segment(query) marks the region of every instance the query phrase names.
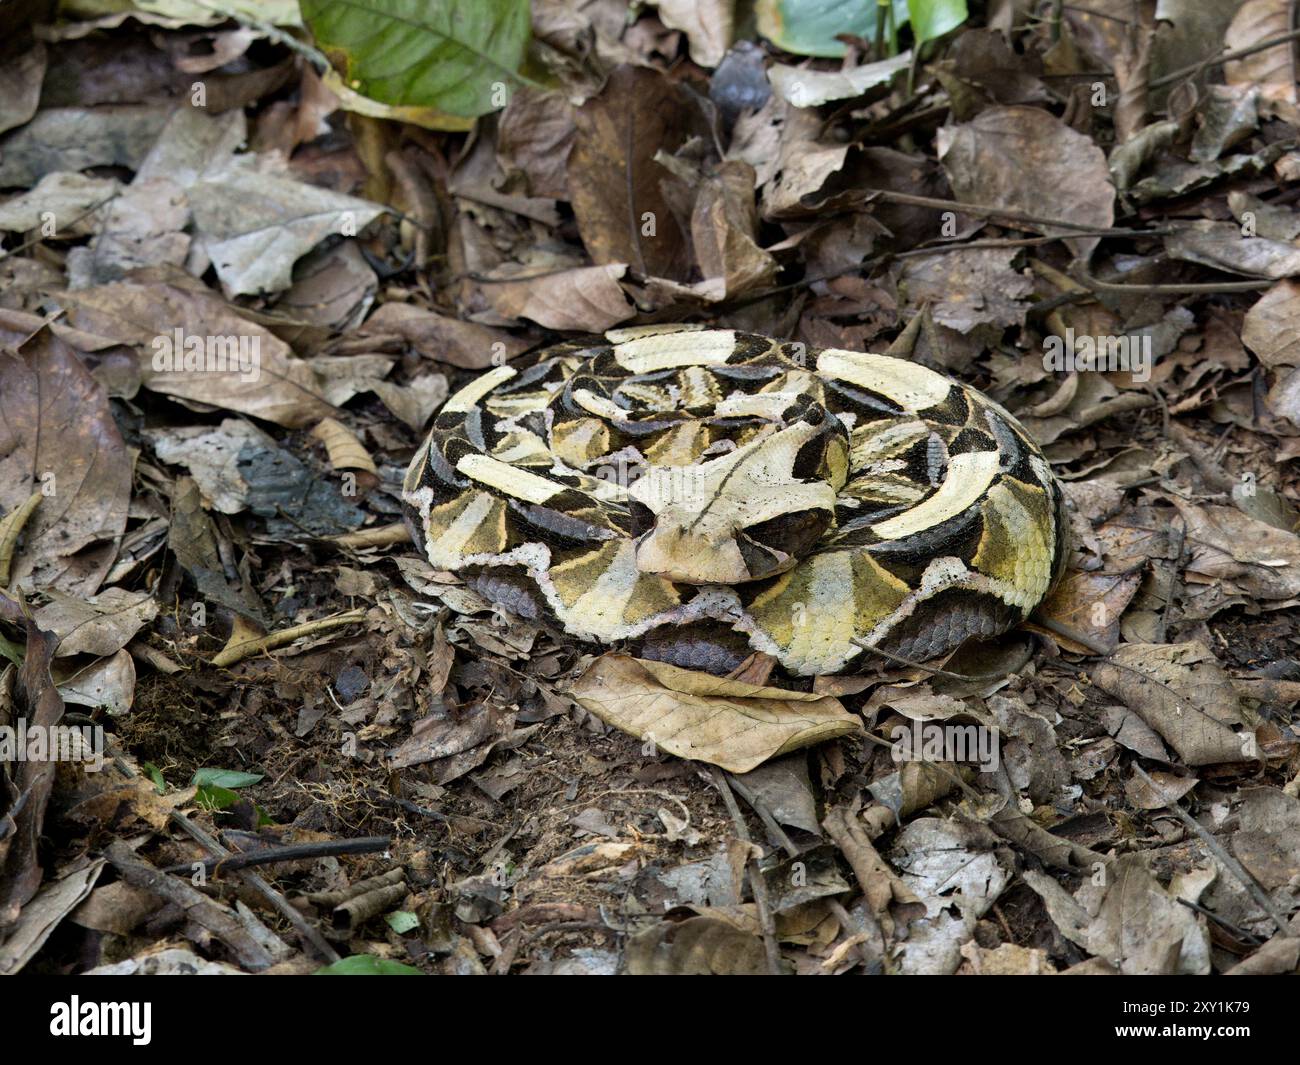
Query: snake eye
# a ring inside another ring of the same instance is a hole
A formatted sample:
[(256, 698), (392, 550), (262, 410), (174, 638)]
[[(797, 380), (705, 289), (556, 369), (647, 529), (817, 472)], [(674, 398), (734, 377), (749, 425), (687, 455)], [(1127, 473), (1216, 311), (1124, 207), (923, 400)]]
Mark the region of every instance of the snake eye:
[(628, 499), (628, 506), (629, 514), (632, 525), (631, 534), (635, 537), (643, 534), (650, 530), (655, 524), (655, 515), (646, 505), (634, 499)]
[(819, 405), (811, 405), (803, 412), (801, 420), (807, 424), (815, 427), (823, 424), (826, 417), (826, 412), (824, 408)]
[(772, 552), (795, 558), (801, 557), (819, 540), (830, 524), (832, 515), (829, 510), (814, 508), (784, 514), (749, 526), (743, 531), (742, 536)]

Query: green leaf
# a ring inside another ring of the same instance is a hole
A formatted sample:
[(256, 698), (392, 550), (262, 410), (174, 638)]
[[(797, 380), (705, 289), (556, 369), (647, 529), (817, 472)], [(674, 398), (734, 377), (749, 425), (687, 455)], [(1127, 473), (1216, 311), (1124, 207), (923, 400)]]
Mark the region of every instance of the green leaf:
[(391, 960), (383, 959), (370, 955), (361, 954), (350, 956), (315, 971), (314, 975), (424, 975), (420, 970), (411, 966)]
[(165, 794), (166, 790), (166, 785), (162, 771), (155, 765), (150, 762), (146, 762), (142, 767), (147, 775), (154, 785), (160, 795)]
[(386, 915), (384, 919), (397, 935), (403, 934), (419, 927), (420, 921), (415, 913), (408, 911), (395, 911)]
[(10, 641), (0, 634), (0, 654), (9, 659), (16, 666), (21, 667), (23, 661), (24, 649), (23, 645), (16, 644)]
[(214, 811), (228, 809), (240, 800), (237, 793), (228, 789), (212, 785), (205, 785), (198, 788), (195, 795), (195, 802), (203, 808)]
[(966, 0), (907, 0), (916, 47), (942, 36), (963, 23), (968, 15)]
[(208, 767), (199, 769), (195, 773), (191, 783), (200, 787), (209, 786), (231, 789), (236, 789), (258, 783), (263, 779), (263, 774), (253, 773)]
[[(879, 5), (869, 0), (757, 0), (756, 11), (759, 32), (783, 50), (800, 55), (827, 57), (842, 57), (846, 50), (844, 44), (835, 39), (837, 34), (848, 34), (871, 40), (875, 38)], [(891, 0), (895, 30), (908, 21), (908, 0)]]
[(505, 106), (508, 87), (523, 80), (518, 73), (531, 36), (529, 0), (301, 0), (301, 11), (319, 46), (340, 69), (345, 85), (364, 96), (388, 105), (432, 107), (456, 116), (475, 117)]

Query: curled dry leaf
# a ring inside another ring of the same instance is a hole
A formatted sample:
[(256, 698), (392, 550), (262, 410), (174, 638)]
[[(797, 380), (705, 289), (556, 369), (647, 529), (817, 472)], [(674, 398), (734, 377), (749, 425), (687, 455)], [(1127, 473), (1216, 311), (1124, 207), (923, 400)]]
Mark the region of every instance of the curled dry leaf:
[(722, 60), (732, 39), (734, 18), (734, 0), (654, 0), (661, 21), (670, 29), (679, 30), (686, 35), (691, 59), (700, 66), (708, 68), (716, 67)]
[(134, 697), (136, 673), (132, 656), (125, 648), (111, 656), (100, 660), (59, 681), (58, 690), (66, 703), (104, 709), (111, 716), (125, 714), (130, 710)]
[(911, 63), (913, 54), (910, 50), (893, 57), (839, 71), (822, 71), (774, 63), (767, 74), (775, 91), (792, 106), (799, 108), (816, 107), (834, 100), (849, 99), (861, 96), (870, 89), (888, 83), (894, 75), (906, 69)]
[(577, 681), (569, 694), (583, 707), (608, 724), (653, 743), (678, 757), (709, 762), (732, 772), (745, 773), (779, 754), (859, 731), (861, 723), (834, 698), (753, 685), (612, 652), (595, 660)]
[[(0, 932), (8, 932), (18, 918), (20, 911), (38, 890), (43, 875), (37, 846), (42, 836), (46, 809), (59, 764), (51, 759), (25, 759), (14, 762), (7, 759), (0, 762), (0, 779), (4, 784), (4, 804), (0, 809)], [(0, 593), (0, 618), (26, 627), (26, 649), (12, 692), (12, 714), (26, 719), (28, 726), (49, 729), (58, 724), (65, 706), (54, 684), (50, 668), (58, 637), (40, 628), (33, 619), (24, 616), (19, 604)]]
[(705, 279), (722, 278), (724, 297), (732, 297), (772, 282), (777, 270), (777, 261), (757, 244), (757, 213), (754, 200), (755, 171), (746, 163), (734, 160), (723, 163), (716, 174), (702, 182), (698, 190), (691, 218), (691, 232), (697, 260)]
[[(37, 491), (43, 498), (25, 524), (11, 567), (10, 579), (27, 589), (57, 589), (87, 595), (96, 591), (115, 558), (116, 543), (125, 529), (131, 485), (131, 461), (103, 391), (69, 347), (48, 330), (41, 330), (16, 352), (0, 351), (0, 393), (5, 407), (0, 422), (0, 506), (7, 515), (24, 506)], [(78, 554), (95, 544), (103, 545), (95, 550)]]
[(1288, 242), (1273, 240), (1260, 236), (1244, 236), (1240, 225), (1230, 222), (1218, 222), (1202, 220), (1191, 223), (1165, 239), (1166, 252), (1172, 257), (1230, 272), (1256, 277), (1278, 279), (1300, 274), (1300, 249)]
[(330, 464), (333, 468), (342, 470), (357, 469), (373, 473), (378, 472), (375, 464), (355, 434), (336, 419), (326, 417), (313, 428), (311, 435), (325, 446)]
[(1126, 644), (1110, 659), (1092, 668), (1092, 681), (1098, 688), (1121, 700), (1169, 743), (1184, 764), (1192, 766), (1253, 760), (1253, 732), (1236, 733), (1234, 726), (1245, 725), (1240, 700), (1226, 673), (1204, 646), (1194, 641), (1181, 644)]

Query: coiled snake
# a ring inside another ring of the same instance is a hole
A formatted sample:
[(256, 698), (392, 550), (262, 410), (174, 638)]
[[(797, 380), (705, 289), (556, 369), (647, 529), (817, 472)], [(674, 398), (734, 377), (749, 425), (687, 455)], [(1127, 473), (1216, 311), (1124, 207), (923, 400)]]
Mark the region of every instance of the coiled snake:
[(990, 637), (1026, 619), (1058, 578), (1066, 557), (1063, 495), (1042, 453), (1012, 416), (978, 391), (932, 370), (896, 357), (806, 346), (728, 330), (659, 326), (612, 331), (601, 344), (566, 343), (539, 352), (529, 364), (493, 367), (447, 400), (406, 472), (403, 511), (417, 543), (435, 568), (462, 573), (490, 600), (595, 644), (632, 641), (641, 655), (723, 674), (753, 650), (769, 653), (793, 676), (845, 673), (872, 647), (911, 661), (932, 658), (973, 637)]

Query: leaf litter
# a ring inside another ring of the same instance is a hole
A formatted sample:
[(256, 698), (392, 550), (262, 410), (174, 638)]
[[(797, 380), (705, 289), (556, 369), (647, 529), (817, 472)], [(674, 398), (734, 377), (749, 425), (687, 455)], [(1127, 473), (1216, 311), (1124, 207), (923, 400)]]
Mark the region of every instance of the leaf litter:
[[(193, 4), (13, 30), (0, 86), (0, 736), (64, 723), (77, 761), (112, 760), (102, 776), (5, 755), (0, 768), (0, 972), (310, 971), (828, 973), (1295, 972), (1300, 951), (1300, 536), (1299, 220), (1290, 187), (1300, 174), (1293, 51), (1285, 0), (1168, 8), (1098, 0), (1048, 21), (1009, 11), (993, 25), (918, 17), (877, 33), (875, 9), (840, 26), (799, 22), (782, 2), (759, 5), (756, 34), (724, 3), (651, 5), (483, 4), (497, 46), (481, 57), (432, 21), (402, 77), (376, 67), (326, 0), (226, 18)], [(762, 655), (723, 678), (580, 646), (418, 559), (400, 522), (401, 476), (437, 405), (475, 373), (567, 337), (675, 319), (754, 330), (812, 344), (885, 351), (954, 373), (1008, 406), (1041, 441), (1069, 495), (1074, 544), (1069, 573), (1028, 627), (927, 670), (883, 660), (866, 674), (777, 689)], [(165, 870), (228, 856), (274, 865), (216, 873), (202, 894)], [(1137, 352), (1128, 364), (1059, 360), (1062, 337), (1080, 352)], [(442, 41), (456, 78), (428, 62)], [(257, 17), (301, 35), (292, 49)], [(353, 74), (327, 69), (312, 38)]]

